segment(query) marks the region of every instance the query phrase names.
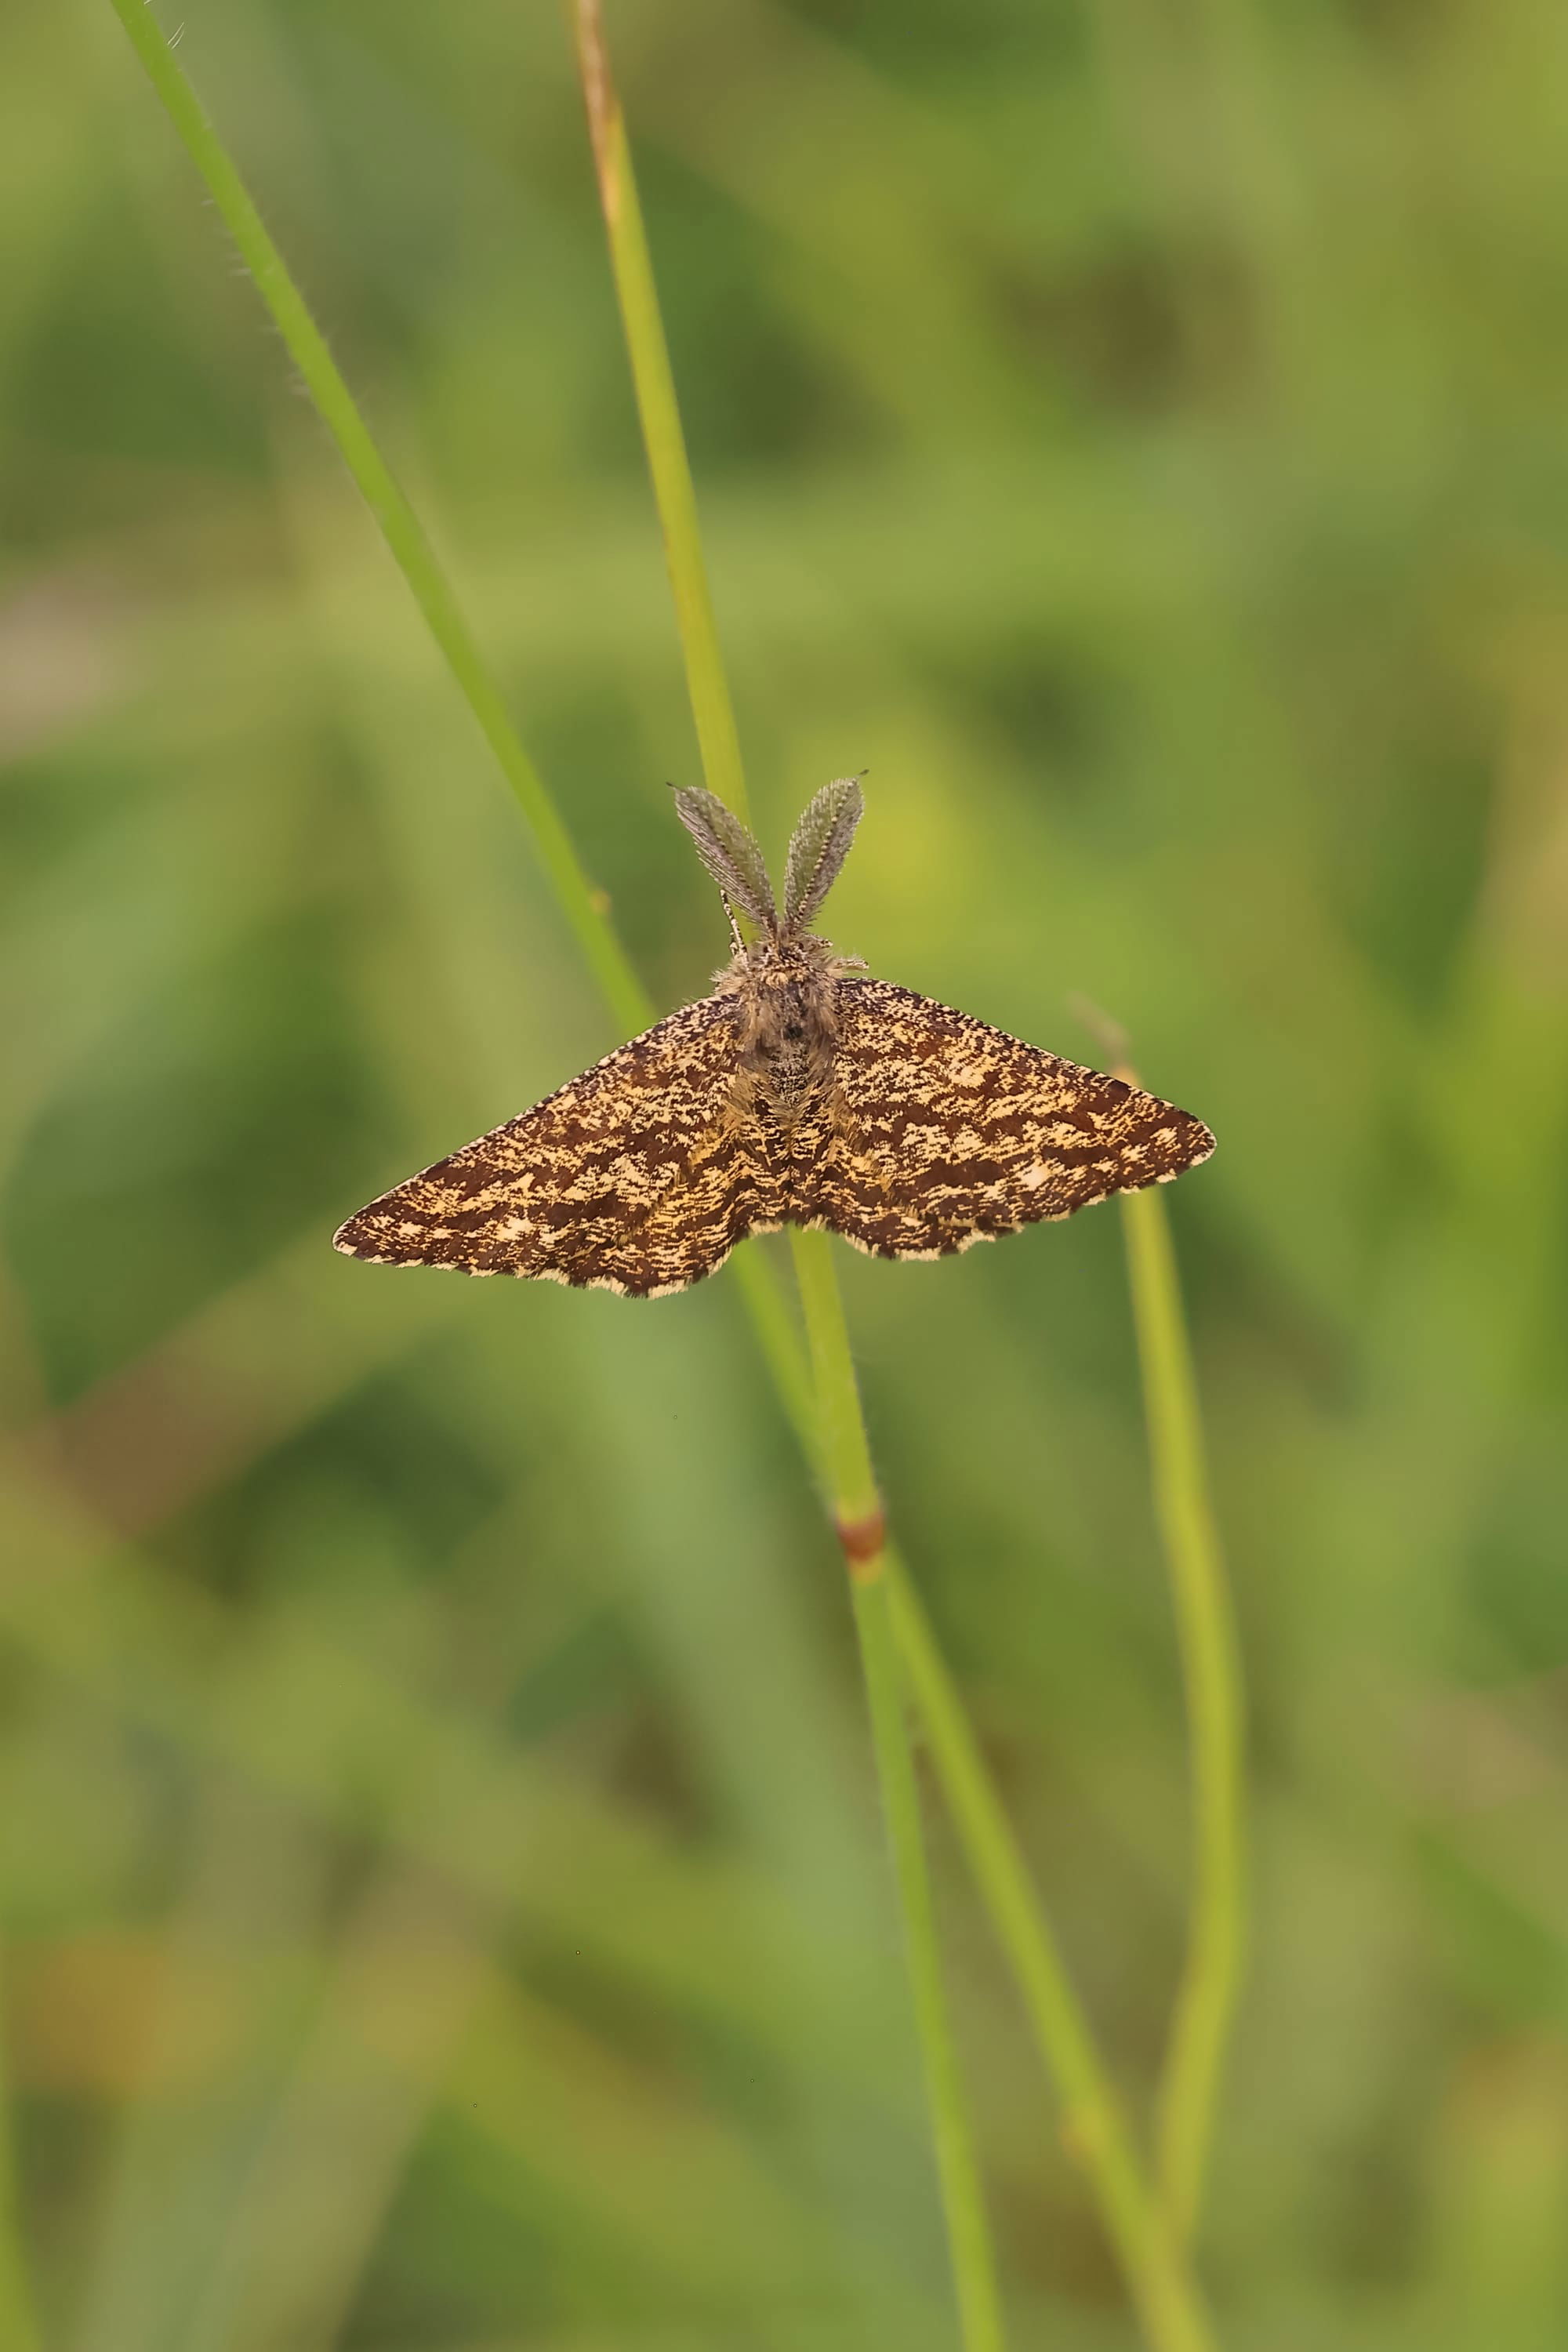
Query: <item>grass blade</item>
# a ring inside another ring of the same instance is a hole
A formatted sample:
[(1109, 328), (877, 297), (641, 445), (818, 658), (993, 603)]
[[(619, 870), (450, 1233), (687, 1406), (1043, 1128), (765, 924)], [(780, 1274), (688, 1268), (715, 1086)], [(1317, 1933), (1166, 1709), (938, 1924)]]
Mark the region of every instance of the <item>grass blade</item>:
[(1165, 1204), (1153, 1188), (1124, 1197), (1121, 1207), (1144, 1395), (1156, 1512), (1171, 1577), (1193, 1748), (1194, 1887), (1187, 1954), (1158, 2102), (1156, 2168), (1171, 2228), (1180, 2241), (1190, 2237), (1197, 2221), (1228, 2032), (1241, 1979), (1244, 1925), (1243, 1699), (1232, 1611), (1209, 1495), (1196, 1389)]
[(348, 467), (522, 811), (541, 861), (568, 924), (608, 1003), (626, 1029), (640, 1029), (652, 1018), (649, 1002), (577, 856), (559, 812), (519, 737), (498, 687), (423, 528), (371, 435), (323, 338), (215, 128), (143, 0), (110, 0), (157, 95), (200, 173), (301, 378)]
[[(826, 1477), (835, 1517), (851, 1566), (854, 1603), (876, 1760), (898, 1890), (942, 2194), (965, 2352), (1000, 2352), (1004, 2342), (993, 2252), (942, 1982), (910, 1744), (885, 1587), (882, 1527), (845, 1318), (826, 1234), (792, 1234), (812, 1362), (816, 1436), (812, 1453)], [(742, 819), (748, 808), (738, 738), (700, 544), (694, 492), (621, 108), (615, 89), (597, 0), (574, 0), (576, 47), (615, 281), (668, 562), (689, 688), (709, 792)]]
[(999, 2352), (1005, 2338), (980, 2176), (965, 2114), (956, 2052), (948, 2016), (900, 1664), (897, 1622), (889, 1593), (889, 1551), (829, 1237), (825, 1232), (792, 1229), (791, 1239), (816, 1381), (822, 1464), (833, 1515), (847, 1560), (880, 1789), (903, 1917), (906, 1950), (965, 2352)]
[(577, 0), (573, 12), (578, 61), (616, 294), (627, 346), (639, 419), (655, 494), (704, 774), (710, 790), (744, 821), (748, 816), (748, 800), (734, 712), (720, 646), (702, 550), (692, 480), (661, 314), (618, 96), (610, 71), (598, 0)]
[(1014, 1834), (984, 1763), (976, 1739), (913, 1588), (898, 1556), (889, 1551), (888, 1584), (891, 1612), (903, 1665), (921, 1710), (937, 1772), (976, 1883), (1016, 1979), (1037, 2044), (1065, 2106), (1064, 2131), (1069, 2148), (1083, 2170), (1123, 2270), (1147, 2342), (1160, 2352), (1212, 2352), (1214, 2338), (1199, 2292), (1150, 2189), (1126, 2116), (1070, 1981)]
[(886, 1554), (882, 1552), (851, 1570), (851, 1593), (880, 1788), (904, 1926), (905, 1953), (911, 1988), (964, 2352), (1002, 2352), (1005, 2337), (992, 2242), (947, 2007), (897, 1641), (889, 1604)]

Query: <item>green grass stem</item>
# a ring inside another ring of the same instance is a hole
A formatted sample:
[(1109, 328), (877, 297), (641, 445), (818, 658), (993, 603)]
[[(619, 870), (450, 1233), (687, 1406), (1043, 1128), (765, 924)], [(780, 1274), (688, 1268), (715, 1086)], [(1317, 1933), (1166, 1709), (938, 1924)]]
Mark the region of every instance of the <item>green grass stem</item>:
[(908, 1573), (895, 1553), (889, 1551), (887, 1580), (890, 1610), (903, 1666), (920, 1708), (933, 1760), (972, 1871), (1014, 1973), (1038, 2049), (1063, 2102), (1066, 2143), (1090, 2187), (1124, 2272), (1148, 2343), (1159, 2352), (1212, 2352), (1215, 2338), (1200, 2295), (1152, 2195), (1119, 2096), (1102, 2062), (963, 1706)]
[(947, 2006), (888, 1575), (884, 1550), (858, 1566), (851, 1575), (851, 1591), (882, 1801), (904, 1925), (904, 1938), (964, 2352), (1000, 2352), (1005, 2341), (992, 2242)]
[(1003, 2324), (980, 2173), (967, 2124), (956, 2049), (949, 2021), (900, 1659), (900, 1638), (889, 1573), (891, 1563), (829, 1234), (795, 1227), (790, 1235), (818, 1405), (818, 1452), (826, 1498), (846, 1552), (878, 1774), (904, 1925), (907, 1958), (964, 2346), (972, 2352), (1003, 2345)]
[(614, 278), (686, 666), (689, 697), (707, 788), (748, 822), (749, 803), (731, 697), (720, 646), (701, 543), (694, 489), (661, 313), (621, 107), (610, 69), (598, 0), (575, 0), (572, 11), (578, 61)]
[(144, 0), (110, 0), (142, 67), (208, 190), (299, 373), (362, 493), (523, 814), (540, 860), (567, 922), (607, 1001), (626, 1028), (639, 1030), (652, 1018), (648, 999), (578, 857), (559, 812), (521, 740), (497, 685), (426, 532), (368, 430), (324, 340), (215, 128)]
[(790, 1228), (792, 1255), (805, 1327), (816, 1402), (818, 1459), (831, 1512), (841, 1531), (857, 1528), (867, 1529), (866, 1543), (880, 1542), (880, 1505), (830, 1237), (825, 1231)]
[[(848, 1561), (877, 1769), (900, 1902), (933, 2144), (965, 2352), (1000, 2352), (1004, 2340), (994, 2253), (944, 1991), (910, 1741), (885, 1587), (882, 1521), (844, 1312), (826, 1234), (791, 1233), (812, 1370), (816, 1435), (812, 1448)], [(748, 805), (733, 709), (712, 610), (690, 471), (623, 115), (611, 71), (598, 0), (573, 0), (576, 49), (614, 275), (654, 493), (661, 524), (690, 700), (708, 789), (744, 817)]]
[(1157, 2173), (1171, 2230), (1179, 2240), (1190, 2238), (1199, 2213), (1226, 2047), (1241, 1979), (1244, 1928), (1243, 1698), (1233, 1615), (1209, 1494), (1197, 1393), (1165, 1203), (1152, 1189), (1123, 1197), (1121, 1207), (1144, 1394), (1156, 1514), (1169, 1566), (1187, 1704), (1193, 1755), (1194, 1883), (1187, 1953), (1157, 2105)]
[(802, 1346), (797, 1319), (791, 1307), (785, 1286), (758, 1250), (746, 1245), (736, 1252), (730, 1264), (731, 1276), (739, 1288), (754, 1339), (763, 1359), (777, 1398), (809, 1466), (821, 1475), (821, 1431), (818, 1403), (807, 1357)]

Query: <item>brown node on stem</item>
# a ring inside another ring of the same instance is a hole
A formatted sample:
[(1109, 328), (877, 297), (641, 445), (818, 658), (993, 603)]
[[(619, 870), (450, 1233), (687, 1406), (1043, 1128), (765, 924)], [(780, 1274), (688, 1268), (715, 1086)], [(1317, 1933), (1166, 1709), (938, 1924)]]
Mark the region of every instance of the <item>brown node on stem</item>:
[(867, 1570), (879, 1559), (886, 1548), (887, 1535), (885, 1515), (879, 1506), (865, 1516), (853, 1519), (836, 1518), (835, 1526), (851, 1576), (863, 1577)]

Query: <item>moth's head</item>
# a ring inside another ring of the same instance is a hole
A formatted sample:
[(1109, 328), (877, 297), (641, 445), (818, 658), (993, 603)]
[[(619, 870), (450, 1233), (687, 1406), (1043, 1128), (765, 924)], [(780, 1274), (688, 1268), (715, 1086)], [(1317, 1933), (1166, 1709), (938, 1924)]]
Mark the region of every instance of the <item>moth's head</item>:
[(752, 834), (715, 795), (698, 787), (675, 791), (677, 813), (692, 838), (701, 862), (717, 883), (731, 913), (744, 916), (763, 936), (781, 944), (799, 937), (819, 910), (847, 855), (864, 807), (858, 778), (840, 778), (823, 787), (812, 799), (796, 825), (788, 848), (783, 903), (776, 903), (762, 852)]

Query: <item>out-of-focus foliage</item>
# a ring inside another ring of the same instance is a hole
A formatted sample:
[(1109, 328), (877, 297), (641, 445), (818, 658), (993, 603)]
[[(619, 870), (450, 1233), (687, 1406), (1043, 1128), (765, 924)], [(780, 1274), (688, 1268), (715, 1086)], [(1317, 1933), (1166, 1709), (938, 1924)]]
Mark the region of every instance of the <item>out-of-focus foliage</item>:
[[(8, 513), (0, 616), (9, 1454), (0, 1601), (0, 1893), (20, 2189), (47, 2345), (82, 2352), (921, 2352), (953, 2336), (838, 1568), (724, 1281), (662, 1305), (360, 1267), (327, 1245), (359, 1201), (541, 1094), (613, 1042), (478, 740), (103, 5), (68, 0), (0, 28), (0, 379)], [(639, 0), (612, 14), (763, 833), (774, 850), (813, 786), (865, 764), (869, 812), (830, 927), (878, 970), (1077, 1055), (1076, 990), (1126, 1023), (1146, 1076), (1213, 1122), (1220, 1151), (1172, 1197), (1252, 1680), (1258, 1917), (1207, 2232), (1227, 2352), (1546, 2352), (1568, 2340), (1568, 1611), (1563, 1202), (1568, 1026), (1568, 26), (1550, 1)], [(722, 917), (668, 804), (696, 765), (562, 25), (545, 0), (180, 0), (183, 50), (389, 449), (433, 523), (540, 761), (661, 1003), (692, 995), (723, 951)], [(1102, 2031), (1135, 2098), (1153, 2075), (1181, 1946), (1184, 1820), (1181, 1702), (1150, 1507), (1114, 1212), (937, 1265), (846, 1267), (874, 1434), (896, 1516)], [(1135, 2339), (1000, 1970), (938, 1825), (944, 1922), (1019, 2345), (1126, 2352)]]

